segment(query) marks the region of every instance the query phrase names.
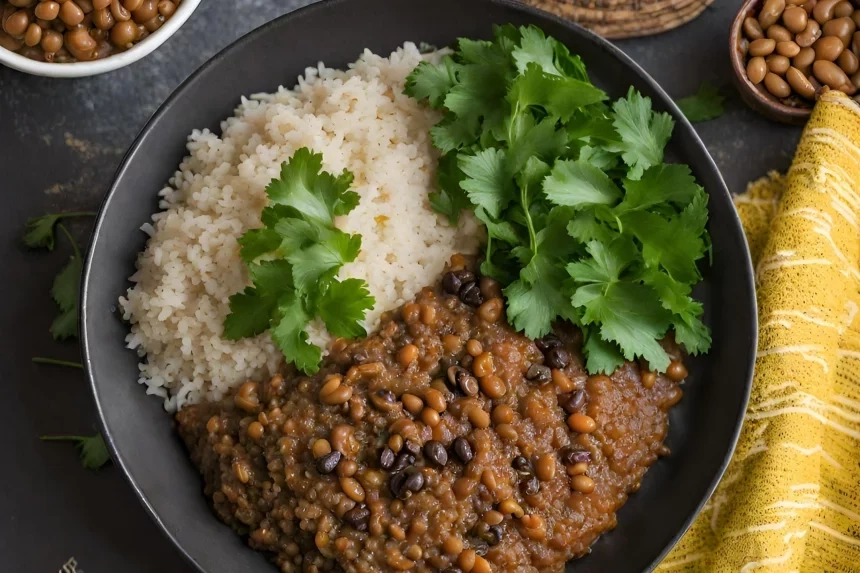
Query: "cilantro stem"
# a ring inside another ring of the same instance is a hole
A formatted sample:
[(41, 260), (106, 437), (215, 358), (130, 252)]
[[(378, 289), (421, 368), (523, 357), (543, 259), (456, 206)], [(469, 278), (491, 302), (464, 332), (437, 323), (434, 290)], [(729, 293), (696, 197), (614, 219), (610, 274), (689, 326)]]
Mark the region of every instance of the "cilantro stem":
[(45, 441), (69, 441), (80, 442), (87, 438), (83, 436), (63, 435), (58, 435), (54, 436), (50, 435), (44, 435), (40, 436), (40, 440)]
[(58, 226), (61, 230), (66, 236), (70, 242), (74, 251), (74, 255), (77, 259), (81, 259), (81, 253), (78, 246), (76, 242), (70, 233), (62, 223), (58, 223)]
[(537, 256), (537, 241), (533, 223), (529, 209), (528, 194), (528, 185), (522, 185), (520, 192), (520, 199), (523, 208), (529, 234), (530, 246), (533, 256)]
[(87, 217), (96, 216), (98, 212), (92, 211), (79, 211), (81, 212), (76, 212), (62, 213), (58, 214), (58, 219), (80, 217)]
[(60, 366), (72, 368), (83, 369), (83, 365), (81, 363), (51, 358), (43, 357), (32, 357), (32, 363), (49, 365)]

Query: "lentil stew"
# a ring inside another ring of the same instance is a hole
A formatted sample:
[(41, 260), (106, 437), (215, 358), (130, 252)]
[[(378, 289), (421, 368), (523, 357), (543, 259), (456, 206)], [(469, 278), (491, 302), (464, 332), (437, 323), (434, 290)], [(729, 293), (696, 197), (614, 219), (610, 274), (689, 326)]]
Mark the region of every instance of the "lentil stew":
[(498, 283), (467, 270), (464, 258), (455, 256), (437, 288), (426, 287), (413, 301), (384, 317), (379, 332), (359, 341), (335, 340), (321, 371), (313, 377), (290, 373), (261, 384), (248, 381), (222, 402), (191, 405), (177, 413), (178, 428), (204, 478), (205, 491), (220, 519), (247, 538), (251, 547), (268, 553), (282, 571), (436, 571), (461, 572), (512, 571), (562, 571), (567, 560), (587, 554), (591, 543), (616, 525), (615, 513), (638, 487), (649, 465), (668, 451), (662, 443), (668, 430), (667, 412), (683, 397), (679, 384), (687, 375), (676, 344), (663, 341), (674, 363), (665, 376), (629, 362), (610, 376), (587, 376), (580, 351), (581, 335), (573, 327), (557, 325), (555, 333), (533, 342), (507, 326)]

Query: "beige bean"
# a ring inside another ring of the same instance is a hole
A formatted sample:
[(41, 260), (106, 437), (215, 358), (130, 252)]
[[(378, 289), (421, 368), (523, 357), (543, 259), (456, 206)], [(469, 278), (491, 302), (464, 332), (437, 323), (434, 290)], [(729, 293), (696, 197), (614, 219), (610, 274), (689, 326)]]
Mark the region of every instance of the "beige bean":
[(809, 100), (813, 100), (816, 92), (814, 86), (811, 84), (803, 73), (795, 67), (791, 67), (785, 74), (785, 78), (793, 90), (801, 96)]
[(781, 78), (777, 75), (771, 72), (769, 72), (765, 75), (764, 84), (767, 90), (773, 95), (778, 98), (786, 98), (791, 94), (791, 90), (788, 84)]
[(811, 66), (815, 59), (815, 52), (811, 47), (807, 47), (801, 49), (798, 53), (792, 60), (792, 65), (797, 68), (803, 68)]
[(782, 42), (778, 42), (776, 46), (776, 53), (783, 56), (790, 58), (794, 57), (800, 52), (801, 48), (793, 41), (786, 41)]
[(111, 0), (93, 0), (92, 2), (94, 10), (106, 9), (110, 7)]
[(34, 22), (29, 25), (25, 34), (24, 39), (24, 43), (28, 46), (32, 47), (37, 45), (40, 43), (42, 36), (42, 28), (38, 24)]
[(813, 9), (813, 16), (819, 24), (823, 24), (830, 20), (834, 17), (834, 12), (836, 5), (842, 0), (819, 0), (815, 5)]
[(115, 23), (115, 21), (109, 9), (99, 9), (94, 12), (92, 20), (94, 25), (99, 29), (105, 31), (111, 29)]
[(812, 45), (816, 55), (816, 60), (835, 61), (844, 49), (842, 42), (839, 38), (830, 36), (826, 37), (822, 37)]
[(858, 28), (860, 28), (860, 9), (857, 9), (851, 16)]
[(856, 87), (854, 88), (860, 89), (860, 71), (858, 71), (858, 72), (852, 75), (850, 79), (851, 83)]
[(67, 26), (72, 27), (79, 25), (83, 20), (85, 15), (82, 9), (72, 0), (68, 0), (61, 5), (59, 15), (60, 20)]
[(121, 0), (112, 0), (110, 7), (112, 15), (117, 22), (122, 22), (131, 20), (131, 13), (122, 5)]
[(793, 34), (784, 27), (778, 24), (774, 24), (766, 30), (766, 37), (775, 40), (776, 42), (785, 41), (789, 41), (793, 39)]
[(832, 89), (838, 89), (846, 84), (850, 83), (848, 77), (841, 68), (831, 61), (823, 60), (819, 60), (813, 63), (813, 71), (814, 75), (822, 84), (826, 85)]
[(0, 47), (14, 52), (22, 48), (24, 44), (22, 40), (14, 38), (1, 29), (0, 30)]
[(756, 85), (762, 82), (767, 72), (767, 65), (766, 61), (763, 57), (759, 56), (750, 59), (747, 65), (746, 71), (749, 79), (754, 85)]
[(818, 0), (808, 0), (801, 5), (801, 9), (802, 7), (807, 13), (809, 17), (812, 17), (813, 10)]
[(860, 61), (856, 55), (850, 50), (845, 49), (836, 61), (839, 66), (846, 74), (851, 75), (857, 72), (860, 67)]
[(746, 17), (743, 23), (743, 30), (746, 38), (752, 41), (764, 38), (764, 33), (761, 26), (754, 17)]
[(854, 12), (854, 8), (850, 1), (846, 0), (842, 0), (836, 4), (834, 8), (834, 16), (838, 18), (845, 17), (850, 17)]
[(853, 19), (846, 17), (829, 20), (822, 28), (823, 36), (838, 37), (846, 48), (850, 45), (852, 36), (857, 28)]
[(44, 52), (50, 54), (55, 53), (61, 49), (63, 45), (63, 35), (54, 30), (45, 30), (40, 45)]
[(806, 3), (809, 0), (786, 0), (786, 5), (789, 6), (800, 6)]
[(778, 75), (784, 75), (790, 66), (790, 62), (787, 57), (775, 54), (766, 57), (766, 60), (768, 71)]
[(781, 17), (786, 5), (785, 0), (766, 0), (758, 17), (758, 21), (762, 28), (766, 29), (777, 22)]
[[(851, 49), (859, 58), (860, 56), (860, 31), (853, 33)], [(858, 10), (857, 14), (860, 14), (860, 10)]]
[(808, 16), (805, 10), (797, 6), (790, 6), (785, 9), (782, 17), (786, 29), (794, 34), (802, 32), (806, 27), (808, 20)]
[(805, 30), (797, 34), (794, 40), (801, 48), (812, 46), (821, 35), (821, 28), (817, 21), (813, 20), (809, 20), (805, 29)]
[(58, 17), (60, 8), (59, 3), (54, 1), (46, 1), (44, 2), (40, 2), (35, 8), (35, 14), (37, 18), (48, 21), (52, 21)]
[(26, 10), (18, 10), (10, 15), (4, 22), (4, 30), (11, 36), (22, 40), (30, 24), (30, 19)]
[(775, 50), (776, 43), (773, 39), (759, 39), (750, 43), (749, 53), (752, 57), (769, 55)]

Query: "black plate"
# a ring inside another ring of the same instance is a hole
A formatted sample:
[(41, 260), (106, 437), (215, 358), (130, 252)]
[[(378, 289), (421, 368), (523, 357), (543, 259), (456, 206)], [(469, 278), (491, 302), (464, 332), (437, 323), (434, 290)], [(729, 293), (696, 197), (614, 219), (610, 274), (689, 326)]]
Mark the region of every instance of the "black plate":
[(568, 571), (625, 573), (651, 570), (684, 532), (721, 477), (736, 441), (749, 393), (757, 331), (752, 271), (745, 239), (723, 179), (698, 136), (667, 95), (644, 71), (612, 45), (579, 27), (518, 4), (502, 0), (331, 0), (294, 12), (260, 28), (223, 51), (185, 82), (154, 115), (126, 156), (101, 210), (85, 269), (82, 320), (84, 358), (109, 446), (145, 507), (183, 554), (204, 573), (272, 573), (275, 569), (215, 518), (201, 492), (201, 479), (188, 458), (159, 399), (148, 397), (137, 383), (137, 356), (123, 346), (128, 330), (116, 313), (116, 300), (129, 286), (126, 279), (134, 270), (134, 262), (147, 237), (137, 230), (157, 208), (157, 194), (184, 156), (186, 137), (193, 129), (207, 127), (218, 133), (219, 121), (231, 115), (241, 95), (274, 90), (281, 84), (291, 86), (306, 67), (321, 61), (334, 68), (354, 61), (365, 47), (386, 54), (405, 41), (424, 41), (443, 47), (458, 37), (490, 37), (492, 24), (536, 24), (582, 56), (594, 81), (614, 98), (623, 95), (631, 84), (653, 100), (655, 109), (669, 111), (677, 122), (669, 148), (669, 155), (688, 164), (709, 194), (714, 261), (696, 295), (706, 302), (707, 319), (713, 330), (714, 345), (709, 355), (692, 361), (683, 401), (672, 411), (668, 444), (673, 454), (655, 464), (618, 516), (618, 527), (595, 543), (589, 557), (569, 563)]

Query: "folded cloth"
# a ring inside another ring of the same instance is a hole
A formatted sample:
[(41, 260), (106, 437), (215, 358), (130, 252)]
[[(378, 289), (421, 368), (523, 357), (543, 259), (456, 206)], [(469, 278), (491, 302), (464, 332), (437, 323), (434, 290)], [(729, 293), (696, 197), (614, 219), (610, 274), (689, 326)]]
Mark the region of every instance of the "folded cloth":
[(759, 341), (752, 392), (738, 446), (723, 479), (694, 524), (657, 570), (661, 572), (700, 571), (859, 572), (860, 564), (860, 294), (860, 106), (840, 92), (830, 91), (821, 96), (803, 133), (792, 165), (785, 177), (775, 173), (754, 183), (735, 202), (748, 239), (755, 266), (759, 321)]

